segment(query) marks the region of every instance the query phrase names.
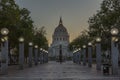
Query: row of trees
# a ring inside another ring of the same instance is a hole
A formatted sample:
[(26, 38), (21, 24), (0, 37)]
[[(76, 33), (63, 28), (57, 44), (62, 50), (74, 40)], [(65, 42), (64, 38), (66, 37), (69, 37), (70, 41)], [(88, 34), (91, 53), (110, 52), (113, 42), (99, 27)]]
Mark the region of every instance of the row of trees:
[(83, 46), (81, 45), (86, 44), (90, 41), (93, 41), (94, 43), (95, 38), (99, 36), (102, 38), (102, 49), (105, 50), (110, 48), (110, 44), (111, 36), (110, 31), (112, 27), (115, 27), (119, 29), (120, 31), (120, 0), (103, 0), (103, 2), (101, 4), (100, 10), (98, 10), (96, 14), (95, 14), (91, 17), (90, 17), (88, 21), (89, 25), (89, 27), (88, 31), (84, 31), (84, 33), (83, 33), (78, 37), (72, 41), (70, 45), (70, 50), (74, 44), (75, 45), (78, 46), (76, 45)]
[[(33, 43), (38, 45), (38, 46), (43, 48), (46, 49), (48, 48), (48, 42), (45, 35), (46, 35), (46, 32), (45, 27), (37, 28), (34, 27), (34, 23), (32, 19), (31, 20), (30, 11), (25, 8), (20, 8), (15, 2), (15, 0), (0, 0), (0, 29), (4, 27), (8, 28), (9, 30), (10, 31), (8, 37), (9, 35), (9, 38), (10, 48), (14, 48), (14, 47), (18, 48), (18, 44), (19, 44), (18, 38), (22, 36), (22, 38), (23, 36), (25, 40), (24, 44), (25, 42), (25, 56), (29, 55), (27, 53), (28, 49), (27, 51), (28, 42), (31, 42), (32, 40)], [(1, 33), (0, 36), (2, 37)]]

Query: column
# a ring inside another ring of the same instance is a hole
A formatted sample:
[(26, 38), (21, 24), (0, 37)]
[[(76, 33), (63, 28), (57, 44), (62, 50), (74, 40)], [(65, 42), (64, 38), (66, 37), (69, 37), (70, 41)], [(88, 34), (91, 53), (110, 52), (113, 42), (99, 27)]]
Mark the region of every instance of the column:
[(28, 62), (29, 67), (32, 67), (32, 62), (33, 50), (33, 43), (31, 41), (29, 44), (29, 64)]
[(112, 41), (111, 42), (111, 55), (112, 67), (112, 73), (113, 75), (117, 75), (118, 73), (118, 55), (119, 53), (118, 48), (118, 44)]
[(88, 48), (88, 67), (92, 67), (92, 46), (89, 45)]
[(1, 59), (2, 57), (1, 64), (1, 73), (3, 74), (7, 74), (8, 73), (8, 69), (7, 58), (5, 58), (9, 56), (6, 55), (6, 47), (5, 42), (2, 42), (1, 45)]
[(34, 59), (35, 61), (35, 65), (38, 65), (38, 45), (35, 45), (34, 53), (35, 55)]
[(83, 49), (83, 65), (86, 66), (86, 46), (84, 44)]
[(23, 69), (24, 61), (24, 44), (25, 43), (21, 42), (19, 44), (19, 69), (23, 70), (21, 69)]
[(101, 70), (101, 45), (98, 41), (96, 44), (96, 64), (97, 62), (96, 68), (97, 70)]
[(79, 64), (81, 64), (81, 49), (79, 52)]

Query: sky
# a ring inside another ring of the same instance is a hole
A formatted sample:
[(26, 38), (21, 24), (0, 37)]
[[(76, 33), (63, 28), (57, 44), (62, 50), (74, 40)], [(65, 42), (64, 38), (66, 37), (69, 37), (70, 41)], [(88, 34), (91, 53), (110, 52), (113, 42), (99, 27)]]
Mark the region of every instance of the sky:
[(81, 31), (86, 30), (84, 29), (88, 29), (88, 21), (89, 17), (91, 17), (94, 13), (95, 15), (96, 11), (100, 9), (100, 4), (101, 4), (103, 0), (16, 0), (16, 3), (22, 8), (26, 8), (31, 12), (30, 16), (31, 16), (34, 22), (34, 25), (38, 27), (40, 27), (45, 26), (46, 32), (47, 30), (47, 35), (46, 35), (49, 42), (49, 45), (52, 41), (52, 34), (54, 33), (54, 29), (58, 26), (59, 22), (60, 15), (61, 17), (62, 15), (63, 24), (67, 29), (70, 36), (70, 41), (71, 41), (75, 38), (80, 35)]

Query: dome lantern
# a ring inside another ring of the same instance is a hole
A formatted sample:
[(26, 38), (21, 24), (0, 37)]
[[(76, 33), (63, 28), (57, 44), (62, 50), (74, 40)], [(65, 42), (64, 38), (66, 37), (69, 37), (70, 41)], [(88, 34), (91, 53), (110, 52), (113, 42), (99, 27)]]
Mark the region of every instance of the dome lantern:
[(60, 19), (59, 24), (63, 24), (62, 19), (62, 17), (60, 17)]
[(60, 17), (60, 20), (58, 25), (55, 29), (53, 35), (53, 42), (57, 42), (55, 41), (59, 42), (60, 41), (65, 42), (63, 41), (67, 42), (65, 41), (69, 42), (69, 35), (67, 30), (66, 27), (64, 27), (62, 19), (62, 17)]

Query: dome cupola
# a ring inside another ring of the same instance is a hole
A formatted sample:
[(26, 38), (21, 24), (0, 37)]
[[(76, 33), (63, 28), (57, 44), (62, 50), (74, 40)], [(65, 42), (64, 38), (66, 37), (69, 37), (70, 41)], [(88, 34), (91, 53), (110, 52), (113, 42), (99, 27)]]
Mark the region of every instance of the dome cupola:
[(54, 34), (57, 34), (55, 35), (60, 34), (68, 34), (67, 29), (64, 27), (63, 22), (61, 16), (60, 18), (59, 25), (57, 26), (54, 32)]
[(63, 24), (62, 17), (60, 17), (59, 25), (56, 27), (53, 35), (53, 42), (59, 42), (60, 41), (65, 42), (69, 42), (69, 35), (67, 30), (64, 26)]

